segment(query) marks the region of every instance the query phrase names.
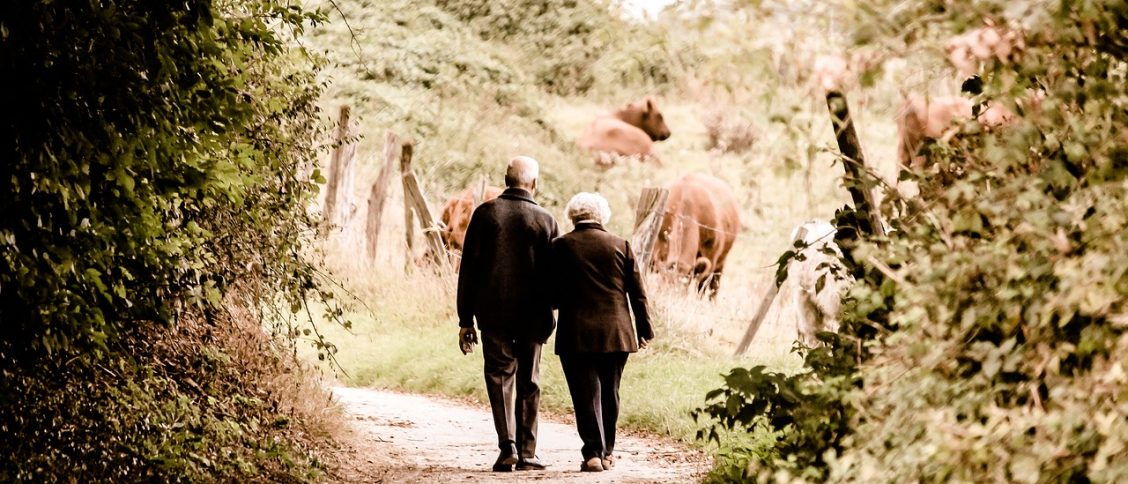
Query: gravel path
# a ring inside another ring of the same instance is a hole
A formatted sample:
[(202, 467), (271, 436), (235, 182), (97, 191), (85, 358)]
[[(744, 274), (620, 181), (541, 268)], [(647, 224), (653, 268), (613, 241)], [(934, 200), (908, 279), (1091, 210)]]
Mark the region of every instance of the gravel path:
[(488, 409), (439, 398), (371, 389), (338, 387), (331, 390), (345, 409), (352, 441), (344, 460), (346, 469), (337, 479), (356, 482), (462, 482), (485, 483), (521, 482), (650, 483), (697, 482), (709, 466), (704, 455), (667, 440), (626, 435), (620, 436), (616, 451), (618, 460), (614, 470), (597, 473), (579, 473), (581, 441), (573, 425), (541, 417), (538, 435), (538, 456), (551, 466), (545, 471), (517, 471), (510, 473), (494, 473), (489, 470), (497, 454), (494, 431)]

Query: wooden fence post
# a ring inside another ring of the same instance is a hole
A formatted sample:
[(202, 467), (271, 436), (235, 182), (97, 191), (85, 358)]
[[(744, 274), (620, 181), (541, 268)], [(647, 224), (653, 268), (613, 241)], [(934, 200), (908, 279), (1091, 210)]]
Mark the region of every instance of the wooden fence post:
[[(409, 201), (407, 190), (404, 182), (405, 188), (403, 195), (404, 204), (405, 238), (407, 253), (412, 254), (414, 246), (413, 242), (414, 236), (414, 220), (413, 216), (412, 205)], [(411, 171), (410, 167), (413, 154), (413, 143), (409, 141), (403, 143), (400, 161), (401, 181), (405, 178), (407, 173)], [(409, 259), (407, 263), (410, 268), (411, 261)]]
[(634, 231), (632, 237), (632, 244), (636, 253), (636, 259), (646, 268), (650, 267), (650, 258), (660, 230), (665, 213), (669, 192), (667, 188), (643, 188), (636, 209), (636, 215)]
[[(441, 273), (445, 274), (449, 273), (449, 259), (446, 255), (445, 246), (440, 236), (440, 231), (414, 173), (410, 166), (412, 147), (411, 143), (405, 143), (401, 165), (401, 169), (404, 197), (406, 229), (408, 248), (408, 254), (412, 253), (413, 236), (412, 213), (418, 217), (426, 241), (431, 251), (435, 254)], [(409, 265), (413, 261), (407, 260)]]
[(865, 169), (864, 155), (859, 142), (849, 110), (847, 100), (842, 92), (835, 90), (827, 91), (826, 97), (827, 105), (829, 109), (837, 143), (843, 156), (843, 165), (845, 172), (845, 184), (851, 195), (856, 211), (868, 214), (868, 219), (859, 219), (859, 229), (872, 235), (884, 235), (884, 229), (870, 190), (864, 188), (863, 184)]
[(331, 158), (326, 188), (322, 226), (323, 234), (338, 221), (339, 201), (342, 185), (346, 185), (343, 189), (347, 203), (351, 197), (350, 188), (348, 187), (349, 173), (353, 156), (356, 147), (354, 143), (349, 140), (351, 128), (350, 115), (351, 109), (349, 105), (341, 105)]
[(367, 223), (366, 228), (368, 256), (373, 262), (376, 258), (379, 234), (381, 226), (383, 209), (388, 193), (388, 186), (392, 173), (397, 168), (393, 165), (400, 150), (400, 140), (393, 131), (387, 130), (384, 151), (384, 161), (377, 178), (371, 187), (368, 203)]

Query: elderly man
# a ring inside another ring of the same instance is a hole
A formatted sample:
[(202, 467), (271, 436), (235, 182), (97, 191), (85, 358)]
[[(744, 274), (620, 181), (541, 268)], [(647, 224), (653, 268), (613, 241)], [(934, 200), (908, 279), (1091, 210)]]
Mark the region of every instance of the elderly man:
[(580, 192), (566, 206), (566, 214), (575, 227), (573, 231), (552, 242), (554, 294), (559, 313), (559, 327), (556, 339), (556, 352), (559, 356), (574, 406), (577, 429), (583, 443), (581, 471), (590, 472), (609, 470), (613, 467), (617, 420), (619, 412), (619, 385), (628, 354), (645, 348), (654, 336), (647, 311), (647, 300), (640, 269), (628, 242), (606, 231), (602, 224), (610, 219), (610, 209), (606, 200), (598, 194)]
[(535, 454), (540, 391), (538, 383), (541, 348), (553, 331), (555, 323), (549, 298), (547, 277), (551, 242), (560, 232), (554, 217), (533, 201), (539, 173), (539, 163), (530, 157), (518, 156), (509, 161), (505, 177), (506, 190), (497, 198), (483, 203), (473, 213), (466, 232), (458, 283), (457, 302), (462, 349), (465, 354), (478, 339), (473, 327), (475, 318), (481, 333), (485, 380), (501, 452), (492, 468), (496, 472), (511, 471), (515, 463), (517, 470), (543, 470), (546, 466)]

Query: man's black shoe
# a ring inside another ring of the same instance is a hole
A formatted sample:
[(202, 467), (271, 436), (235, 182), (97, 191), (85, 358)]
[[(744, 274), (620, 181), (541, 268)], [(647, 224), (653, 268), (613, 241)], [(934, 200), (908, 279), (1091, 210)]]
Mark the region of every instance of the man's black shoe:
[(548, 466), (548, 464), (544, 463), (537, 457), (533, 457), (531, 458), (519, 460), (516, 466), (516, 470), (520, 471), (531, 470), (545, 470)]
[(508, 449), (502, 450), (492, 468), (493, 472), (511, 472), (513, 469), (513, 465), (518, 462), (518, 456), (515, 445), (511, 444)]

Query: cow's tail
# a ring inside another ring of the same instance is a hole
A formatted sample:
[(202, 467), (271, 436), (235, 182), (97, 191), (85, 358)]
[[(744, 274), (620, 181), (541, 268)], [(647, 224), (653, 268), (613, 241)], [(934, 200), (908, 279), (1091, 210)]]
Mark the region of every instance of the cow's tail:
[(696, 259), (693, 271), (694, 274), (699, 277), (706, 277), (712, 273), (713, 266), (712, 261), (705, 257), (701, 256)]

